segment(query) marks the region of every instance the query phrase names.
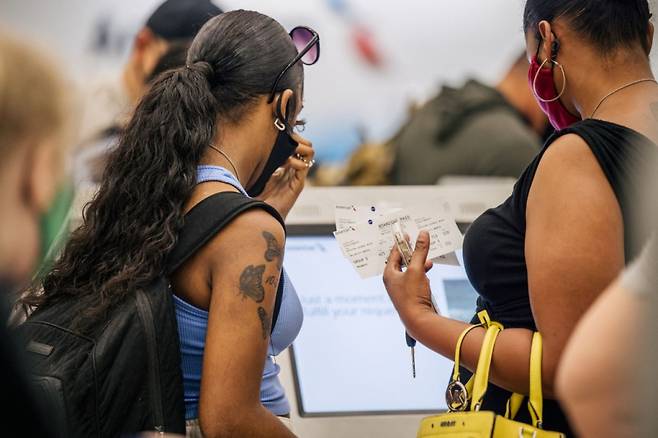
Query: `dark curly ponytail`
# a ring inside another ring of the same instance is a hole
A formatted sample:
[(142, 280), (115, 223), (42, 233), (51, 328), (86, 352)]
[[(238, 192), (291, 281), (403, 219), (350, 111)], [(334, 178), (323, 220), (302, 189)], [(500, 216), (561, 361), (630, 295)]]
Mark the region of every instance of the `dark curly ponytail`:
[[(195, 39), (188, 53), (187, 66), (166, 72), (159, 76), (137, 107), (133, 117), (108, 162), (99, 192), (85, 209), (83, 225), (74, 232), (62, 255), (43, 282), (43, 294), (39, 294), (36, 287), (23, 300), (24, 304), (38, 307), (59, 300), (73, 298), (80, 306), (80, 324), (83, 329), (107, 314), (108, 310), (121, 303), (131, 291), (146, 286), (163, 273), (165, 259), (176, 243), (183, 219), (184, 206), (196, 183), (196, 168), (208, 146), (215, 137), (218, 121), (227, 120), (237, 121), (257, 98), (268, 93), (276, 77), (297, 52), (286, 31), (273, 19), (252, 11), (233, 11), (216, 17), (207, 22)], [(302, 65), (296, 65), (284, 78), (279, 89), (300, 89), (303, 81)]]

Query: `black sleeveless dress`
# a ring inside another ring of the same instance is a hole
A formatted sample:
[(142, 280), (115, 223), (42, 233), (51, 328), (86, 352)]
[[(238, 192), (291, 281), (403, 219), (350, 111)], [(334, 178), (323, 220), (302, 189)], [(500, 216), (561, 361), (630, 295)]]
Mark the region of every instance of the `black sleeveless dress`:
[[(471, 282), (479, 294), (478, 311), (486, 309), (492, 318), (508, 328), (523, 328), (537, 330), (530, 305), (525, 257), (526, 204), (531, 185), (542, 156), (554, 141), (566, 134), (577, 134), (588, 144), (606, 176), (620, 204), (625, 226), (625, 253), (627, 263), (638, 254), (638, 245), (632, 245), (630, 235), (633, 213), (630, 193), (635, 189), (636, 177), (646, 157), (656, 153), (656, 145), (639, 133), (623, 126), (603, 121), (587, 119), (553, 135), (516, 183), (512, 195), (501, 205), (486, 212), (473, 223), (465, 236), (463, 253), (466, 271)], [(544, 406), (544, 427), (548, 430), (560, 431), (573, 436), (564, 415), (557, 402), (546, 399)], [(504, 415), (506, 402), (511, 393), (490, 384), (482, 409), (492, 410)], [(531, 422), (525, 406), (517, 418), (523, 421)], [(464, 369), (465, 377), (471, 375)]]

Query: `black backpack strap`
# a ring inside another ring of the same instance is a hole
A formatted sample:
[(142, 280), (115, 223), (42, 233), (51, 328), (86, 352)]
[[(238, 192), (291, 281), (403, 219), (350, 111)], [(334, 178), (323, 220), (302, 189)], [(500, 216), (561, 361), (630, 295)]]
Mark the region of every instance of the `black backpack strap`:
[[(167, 274), (173, 273), (201, 248), (207, 243), (222, 229), (240, 214), (250, 209), (259, 208), (264, 210), (274, 217), (285, 228), (285, 224), (283, 219), (275, 208), (266, 203), (248, 197), (243, 194), (235, 192), (222, 192), (210, 196), (200, 202), (186, 214), (184, 225), (179, 234), (178, 242), (169, 255), (167, 261)], [(275, 327), (281, 305), (284, 279), (282, 275), (277, 291), (273, 313), (271, 330)]]

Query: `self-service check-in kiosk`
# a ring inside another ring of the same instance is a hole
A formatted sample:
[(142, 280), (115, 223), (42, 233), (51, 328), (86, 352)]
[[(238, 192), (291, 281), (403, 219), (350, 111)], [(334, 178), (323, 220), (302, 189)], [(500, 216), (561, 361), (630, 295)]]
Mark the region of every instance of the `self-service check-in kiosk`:
[[(318, 438), (331, 437), (414, 437), (421, 417), (447, 409), (444, 394), (453, 362), (430, 351), (419, 344), (416, 348), (416, 379), (412, 375), (410, 352), (405, 342), (404, 329), (385, 291), (381, 276), (362, 280), (343, 256), (332, 234), (335, 229), (333, 208), (337, 205), (368, 205), (403, 206), (412, 203), (440, 203), (464, 230), (479, 214), (505, 200), (512, 188), (508, 181), (500, 184), (485, 181), (480, 184), (421, 187), (333, 188), (306, 188), (289, 217), (285, 259), (285, 268), (299, 295), (305, 312), (305, 321), (299, 336), (289, 351), (276, 358), (282, 368), (281, 377), (291, 403), (293, 424), (300, 437)], [(435, 265), (429, 274), (432, 291), (441, 312), (465, 321), (473, 317), (477, 295), (470, 284), (462, 266)], [(461, 251), (456, 254), (461, 262)]]

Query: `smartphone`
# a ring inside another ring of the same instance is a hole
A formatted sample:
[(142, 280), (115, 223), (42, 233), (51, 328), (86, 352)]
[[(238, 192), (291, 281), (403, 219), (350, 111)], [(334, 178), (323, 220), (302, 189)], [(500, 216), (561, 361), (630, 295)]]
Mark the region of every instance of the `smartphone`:
[(393, 233), (396, 245), (398, 250), (401, 255), (402, 261), (405, 267), (408, 267), (411, 262), (413, 251), (409, 243), (405, 238), (399, 223), (395, 223), (393, 226)]
[[(395, 223), (393, 226), (393, 233), (396, 245), (398, 250), (401, 255), (402, 261), (405, 267), (408, 267), (411, 262), (413, 251), (409, 242), (405, 238), (399, 223)], [(433, 309), (437, 314), (440, 314), (438, 306), (432, 293), (430, 291), (430, 298)]]

